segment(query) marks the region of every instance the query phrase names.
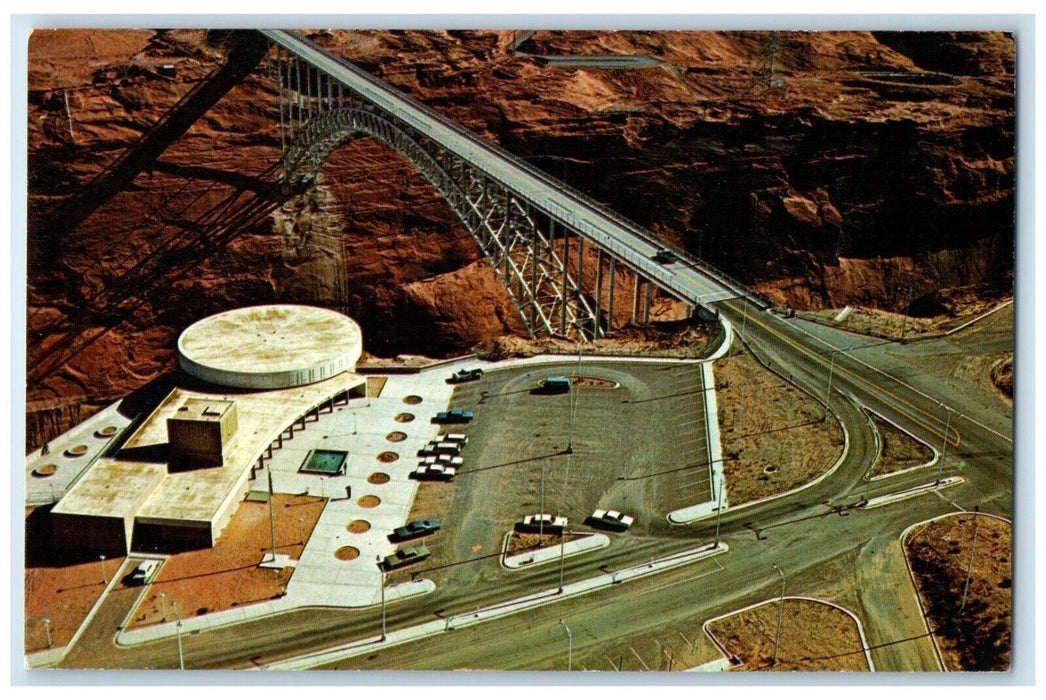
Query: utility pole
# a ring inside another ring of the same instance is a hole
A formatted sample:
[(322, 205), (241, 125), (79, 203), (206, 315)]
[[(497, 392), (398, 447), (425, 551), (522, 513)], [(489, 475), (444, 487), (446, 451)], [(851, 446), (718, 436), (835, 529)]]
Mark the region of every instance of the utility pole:
[(568, 651), (567, 660), (568, 666), (567, 670), (572, 671), (572, 633), (569, 627), (563, 618), (560, 618), (559, 623), (563, 626), (566, 631), (568, 639)]
[(165, 601), (166, 595), (162, 591), (159, 595), (159, 599), (161, 604), (162, 616), (163, 622), (167, 621), (166, 605)]
[(778, 565), (774, 562), (773, 567), (779, 574), (781, 578), (781, 589), (779, 605), (779, 611), (776, 629), (773, 656), (771, 665), (776, 666), (778, 654), (780, 635), (783, 613), (783, 606), (785, 586), (785, 575)]
[(106, 556), (102, 553), (99, 558), (100, 558), (103, 580), (103, 584), (108, 584), (107, 573), (106, 574), (105, 562)]
[(979, 506), (975, 506), (974, 511), (974, 531), (967, 571), (964, 586), (962, 599), (959, 611), (960, 616), (963, 614), (966, 602), (972, 571), (977, 540), (979, 524)]
[(304, 544), (303, 526), (303, 522), (304, 518), (300, 516), (298, 518), (299, 540), (301, 544)]
[(46, 636), (47, 646), (48, 649), (52, 648), (52, 641), (51, 630), (50, 626), (51, 620), (48, 618), (44, 618), (43, 621)]

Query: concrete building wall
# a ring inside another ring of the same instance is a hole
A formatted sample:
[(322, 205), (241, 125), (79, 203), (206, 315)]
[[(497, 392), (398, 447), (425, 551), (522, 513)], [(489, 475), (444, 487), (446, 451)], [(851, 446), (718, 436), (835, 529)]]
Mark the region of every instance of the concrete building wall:
[(129, 550), (132, 525), (131, 518), (58, 513), (51, 513), (52, 540), (55, 547), (63, 551), (81, 551), (102, 554), (112, 557), (125, 556)]

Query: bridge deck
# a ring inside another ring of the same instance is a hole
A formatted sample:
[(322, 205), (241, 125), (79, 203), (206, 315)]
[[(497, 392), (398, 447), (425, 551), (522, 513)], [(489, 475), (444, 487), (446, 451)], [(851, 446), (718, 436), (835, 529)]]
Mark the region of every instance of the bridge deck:
[(261, 30), (269, 39), (355, 92), (371, 103), (422, 133), (521, 197), (546, 215), (593, 242), (607, 252), (623, 261), (663, 289), (689, 303), (707, 305), (713, 302), (748, 294), (747, 290), (715, 274), (688, 256), (682, 255), (677, 263), (659, 264), (651, 258), (666, 245), (648, 231), (605, 209), (534, 167), (499, 148), (482, 140), (467, 130), (353, 65), (348, 61), (332, 54), (292, 32), (283, 30)]

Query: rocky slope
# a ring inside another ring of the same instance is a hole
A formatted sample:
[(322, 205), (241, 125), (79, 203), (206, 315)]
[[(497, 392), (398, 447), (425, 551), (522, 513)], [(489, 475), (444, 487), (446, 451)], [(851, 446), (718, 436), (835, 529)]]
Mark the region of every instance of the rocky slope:
[[(899, 311), (910, 297), (932, 296), (939, 289), (975, 285), (987, 296), (1009, 294), (1013, 264), (1013, 40), (1002, 34), (781, 33), (735, 32), (538, 32), (512, 54), (512, 32), (339, 32), (310, 32), (319, 42), (651, 229), (754, 285), (778, 301), (804, 309), (855, 302)], [(277, 301), (316, 303), (340, 308), (361, 321), (369, 353), (451, 353), (486, 338), (522, 331), (512, 306), (464, 231), (429, 186), (405, 161), (370, 139), (354, 139), (331, 155), (314, 190), (287, 202), (273, 186), (280, 151), (273, 87), (262, 64), (115, 196), (93, 204), (91, 213), (68, 232), (39, 226), (49, 211), (110, 165), (222, 62), (227, 35), (197, 31), (35, 31), (29, 43), (29, 170), (28, 391), (31, 447), (92, 407), (117, 398), (173, 367), (173, 343), (180, 329), (202, 316), (239, 305)], [(657, 67), (628, 70), (580, 69), (547, 64), (541, 54), (627, 54), (657, 57)]]

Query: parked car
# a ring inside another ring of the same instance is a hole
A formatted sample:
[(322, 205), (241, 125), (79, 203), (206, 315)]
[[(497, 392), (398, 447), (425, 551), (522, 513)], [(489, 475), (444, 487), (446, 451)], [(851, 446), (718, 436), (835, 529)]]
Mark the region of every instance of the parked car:
[(399, 550), (384, 559), (384, 567), (386, 571), (412, 564), (427, 558), (430, 554), (428, 548), (423, 545), (413, 545)]
[(461, 456), (446, 454), (441, 454), (436, 456), (435, 460), (435, 464), (440, 465), (446, 465), (454, 467), (459, 467), (463, 465), (463, 459)]
[(571, 385), (571, 381), (569, 377), (563, 376), (547, 376), (542, 383), (542, 390), (546, 393), (562, 393), (569, 392)]
[(521, 522), (517, 524), (517, 529), (521, 531), (556, 531), (561, 532), (568, 525), (568, 519), (564, 516), (554, 516), (550, 514), (533, 514), (524, 516)]
[(482, 369), (476, 368), (474, 369), (462, 369), (450, 376), (446, 381), (452, 384), (464, 383), (481, 379), (484, 372)]
[(652, 258), (657, 262), (663, 264), (668, 264), (678, 261), (678, 256), (673, 251), (666, 249), (659, 249)]
[(437, 441), (442, 442), (455, 443), (463, 447), (468, 443), (468, 437), (463, 433), (449, 433), (447, 434), (438, 436)]
[(425, 520), (416, 520), (395, 529), (389, 536), (389, 540), (395, 542), (404, 541), (426, 536), (440, 530), (440, 525), (437, 519), (427, 519)]
[(437, 480), (448, 481), (452, 480), (456, 473), (456, 468), (452, 466), (440, 464), (426, 464), (422, 463), (411, 473), (411, 477), (420, 480)]
[(418, 450), (418, 456), (423, 457), (434, 456), (443, 454), (456, 455), (460, 453), (461, 444), (454, 442), (438, 442), (432, 441), (422, 448)]
[(474, 415), (472, 410), (456, 409), (438, 412), (432, 421), (441, 424), (445, 424), (468, 423), (473, 419)]
[(634, 521), (633, 517), (614, 510), (610, 510), (596, 509), (589, 518), (593, 526), (623, 531), (628, 529), (632, 525)]
[(149, 582), (160, 565), (160, 561), (156, 560), (146, 560), (141, 563), (131, 574), (128, 579), (129, 585), (143, 585)]

